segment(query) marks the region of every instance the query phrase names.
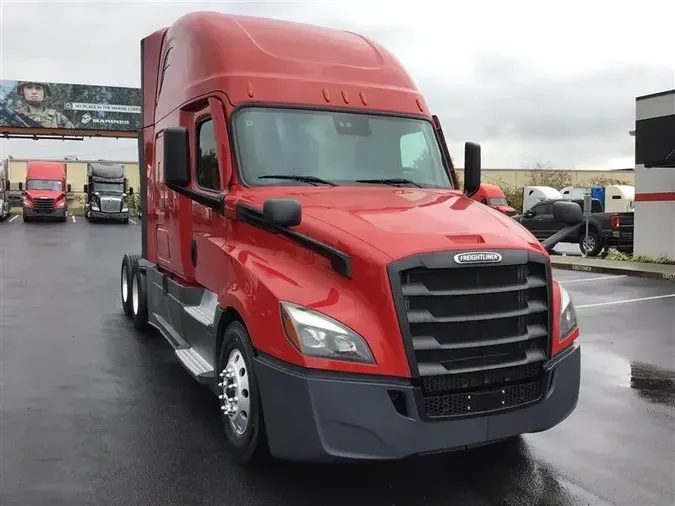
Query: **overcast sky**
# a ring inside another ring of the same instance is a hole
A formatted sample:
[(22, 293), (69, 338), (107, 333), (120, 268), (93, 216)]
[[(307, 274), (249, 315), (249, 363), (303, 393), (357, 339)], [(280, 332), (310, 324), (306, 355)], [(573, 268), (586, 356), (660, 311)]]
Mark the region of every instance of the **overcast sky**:
[[(443, 2), (380, 0), (343, 1), (131, 2), (16, 1), (0, 0), (0, 79), (30, 79), (57, 82), (140, 87), (139, 39), (190, 11), (209, 10), (281, 18), (360, 32), (382, 42), (402, 61), (442, 123), (457, 166), (463, 166), (463, 141), (470, 140), (483, 144), (484, 167), (524, 167), (536, 161), (566, 168), (616, 168), (633, 166), (634, 143), (628, 132), (633, 128), (635, 96), (675, 88), (675, 54), (667, 20), (675, 20), (675, 0), (644, 0), (633, 2), (594, 0), (557, 2), (508, 0), (450, 0)], [(74, 157), (136, 160), (136, 141), (103, 139), (77, 142), (0, 140), (1, 156), (30, 157)]]

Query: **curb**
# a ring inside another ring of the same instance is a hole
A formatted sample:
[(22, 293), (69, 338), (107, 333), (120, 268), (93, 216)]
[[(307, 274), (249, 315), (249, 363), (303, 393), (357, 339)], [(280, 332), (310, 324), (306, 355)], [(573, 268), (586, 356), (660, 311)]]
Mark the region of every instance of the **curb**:
[(666, 273), (636, 270), (617, 267), (587, 265), (563, 263), (557, 263), (552, 260), (551, 267), (559, 269), (595, 273), (614, 274), (638, 277), (649, 279), (665, 280), (666, 281), (675, 282), (675, 273)]

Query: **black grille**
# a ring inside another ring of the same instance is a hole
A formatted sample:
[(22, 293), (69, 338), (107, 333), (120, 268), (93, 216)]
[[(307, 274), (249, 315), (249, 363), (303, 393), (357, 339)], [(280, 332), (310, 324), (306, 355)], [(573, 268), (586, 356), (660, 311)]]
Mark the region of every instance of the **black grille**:
[(420, 391), (425, 415), (429, 417), (455, 416), (497, 410), (532, 402), (541, 397), (544, 378), (543, 362), (550, 356), (549, 273), (546, 257), (533, 255), (523, 251), (501, 251), (502, 261), (498, 264), (461, 264), (453, 261), (457, 252), (424, 255), (403, 260), (390, 266), (390, 274), (400, 322), (413, 377), (420, 377)]
[(494, 389), (490, 391), (450, 394), (424, 398), (425, 411), (427, 416), (432, 418), (483, 413), (530, 403), (539, 399), (542, 392), (542, 381), (536, 381), (528, 383), (505, 386), (499, 389)]
[(36, 198), (33, 202), (34, 209), (37, 211), (53, 211), (54, 207), (54, 199), (50, 198)]

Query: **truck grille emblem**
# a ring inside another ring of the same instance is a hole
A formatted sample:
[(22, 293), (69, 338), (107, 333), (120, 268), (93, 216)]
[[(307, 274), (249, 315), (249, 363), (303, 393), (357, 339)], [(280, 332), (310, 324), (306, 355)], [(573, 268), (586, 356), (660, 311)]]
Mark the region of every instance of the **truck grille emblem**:
[(458, 253), (454, 257), (454, 261), (459, 264), (487, 264), (485, 263), (493, 264), (502, 262), (502, 255), (495, 252), (482, 252), (477, 252)]

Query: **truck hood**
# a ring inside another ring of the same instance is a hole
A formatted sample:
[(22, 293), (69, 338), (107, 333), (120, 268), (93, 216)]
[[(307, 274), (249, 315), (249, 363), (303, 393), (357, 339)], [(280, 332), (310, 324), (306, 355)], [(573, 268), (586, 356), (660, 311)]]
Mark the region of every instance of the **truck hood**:
[(278, 187), (248, 192), (242, 199), (260, 209), (265, 199), (285, 197), (298, 199), (302, 204), (303, 222), (299, 227), (313, 237), (339, 247), (341, 243), (352, 243), (348, 236), (369, 245), (395, 260), (411, 255), (432, 251), (474, 249), (520, 249), (538, 253), (545, 253), (544, 249), (534, 236), (511, 218), (495, 210), (476, 202), (457, 191), (390, 187), (351, 187), (315, 188), (289, 191), (288, 187)]

